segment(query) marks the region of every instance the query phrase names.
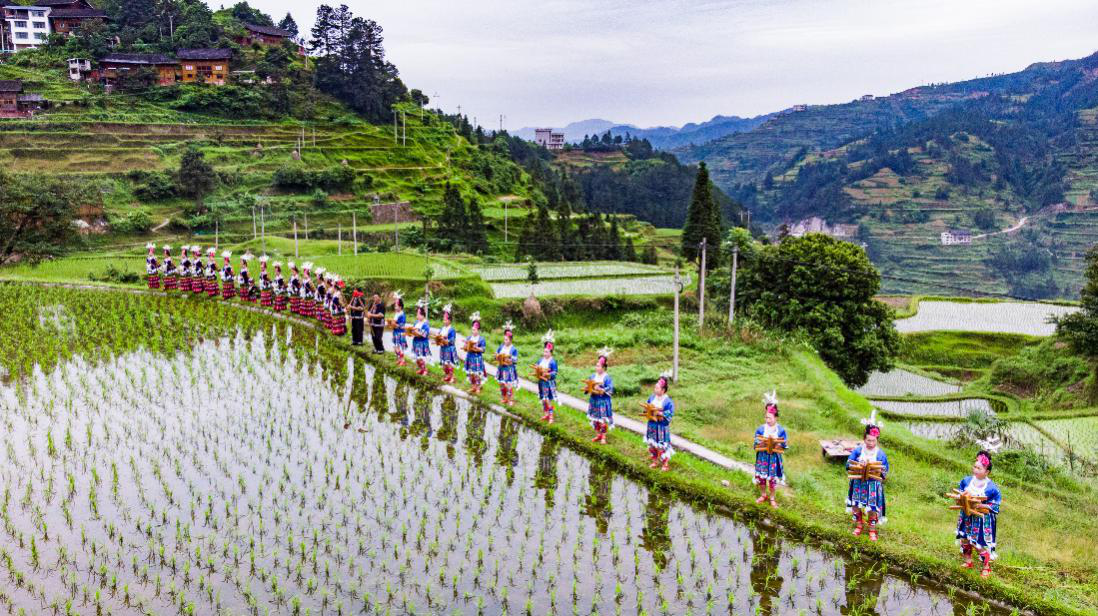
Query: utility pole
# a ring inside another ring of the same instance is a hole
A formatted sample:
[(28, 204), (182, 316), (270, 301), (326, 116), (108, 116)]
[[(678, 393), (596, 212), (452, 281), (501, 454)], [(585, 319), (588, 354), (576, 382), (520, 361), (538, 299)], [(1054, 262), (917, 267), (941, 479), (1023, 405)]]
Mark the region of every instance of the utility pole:
[(309, 227), (308, 224), (308, 220), (307, 213), (305, 213), (304, 216), (304, 231), (305, 239), (307, 240), (309, 239), (308, 232)]
[(397, 112), (394, 107), (393, 112), (393, 118), (394, 122), (393, 126), (394, 132), (394, 144), (396, 144), (398, 140), (398, 131), (397, 116)]
[(215, 248), (218, 248), (219, 243), (218, 239), (219, 235), (219, 221), (215, 221)]
[(263, 251), (266, 255), (265, 229), (265, 217), (262, 205), (260, 211), (260, 224), (262, 243)]
[(404, 112), (401, 112), (402, 122), (402, 132), (403, 130), (402, 139), (403, 141), (402, 146), (406, 147), (407, 136), (406, 115)]
[(338, 223), (337, 228), (337, 237), (338, 255), (342, 257), (342, 242), (341, 223)]
[(251, 209), (252, 210), (253, 228), (253, 240), (258, 238), (258, 234), (256, 220), (256, 215), (255, 208), (253, 205)]
[(704, 324), (705, 312), (705, 287), (706, 265), (707, 238), (703, 238), (700, 247), (700, 262), (699, 285), (699, 330), (700, 332)]
[(676, 265), (673, 281), (674, 287), (674, 323), (672, 381), (677, 383), (679, 363), (680, 316), (680, 294), (683, 288), (683, 281), (679, 271), (679, 266)]
[(357, 256), (357, 230), (356, 213), (352, 211), (352, 231), (353, 245), (354, 255)]
[(734, 315), (736, 295), (737, 272), (738, 262), (738, 243), (733, 248), (733, 256), (730, 286), (730, 297), (729, 314), (728, 318), (730, 327), (734, 322)]
[(298, 230), (297, 223), (295, 218), (293, 225), (294, 242), (295, 252), (295, 259), (299, 258), (298, 241)]

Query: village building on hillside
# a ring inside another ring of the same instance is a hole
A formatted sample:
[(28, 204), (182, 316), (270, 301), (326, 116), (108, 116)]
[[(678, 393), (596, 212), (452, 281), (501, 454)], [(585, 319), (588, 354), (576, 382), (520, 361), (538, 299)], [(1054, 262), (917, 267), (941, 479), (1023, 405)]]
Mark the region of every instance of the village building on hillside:
[(830, 224), (824, 219), (817, 217), (812, 217), (799, 221), (792, 225), (788, 226), (788, 234), (792, 237), (799, 238), (809, 233), (820, 233), (841, 240), (850, 240), (856, 237), (858, 232), (858, 226), (853, 224)]
[(115, 86), (118, 80), (129, 72), (144, 69), (149, 69), (155, 71), (158, 85), (170, 85), (176, 83), (179, 64), (177, 60), (165, 54), (135, 53), (110, 53), (98, 60), (98, 68), (90, 72), (90, 78), (109, 88)]
[[(235, 42), (244, 47), (253, 45), (272, 46), (278, 46), (282, 44), (286, 41), (293, 41), (293, 33), (287, 30), (275, 27), (249, 23), (242, 24), (246, 33), (235, 38)], [(297, 44), (299, 54), (304, 55), (305, 51), (303, 46)]]
[(184, 83), (204, 83), (218, 85), (224, 85), (230, 71), (229, 65), (232, 55), (231, 49), (179, 49), (176, 54), (181, 70), (179, 80)]
[(0, 80), (0, 118), (15, 118), (32, 116), (34, 111), (44, 108), (47, 104), (46, 99), (41, 94), (27, 93), (23, 92), (23, 85), (21, 80)]
[(972, 235), (970, 231), (961, 229), (950, 229), (941, 233), (940, 240), (942, 245), (972, 244)]
[(52, 30), (57, 33), (70, 35), (87, 23), (95, 21), (100, 22), (107, 20), (107, 14), (103, 11), (92, 8), (58, 8), (51, 10), (50, 21)]
[(12, 5), (6, 5), (2, 7), (3, 15), (3, 28), (0, 34), (0, 51), (16, 51), (35, 48), (45, 43), (51, 31), (49, 18), (51, 11), (51, 7)]
[(67, 60), (69, 76), (72, 81), (82, 81), (90, 76), (92, 69), (92, 65), (91, 61), (85, 58), (71, 58)]
[(874, 95), (870, 94), (866, 94), (861, 96), (859, 100), (863, 102), (873, 101), (875, 99)]
[(537, 128), (535, 131), (535, 143), (550, 150), (562, 150), (565, 145), (565, 134), (562, 132), (556, 132), (549, 128)]

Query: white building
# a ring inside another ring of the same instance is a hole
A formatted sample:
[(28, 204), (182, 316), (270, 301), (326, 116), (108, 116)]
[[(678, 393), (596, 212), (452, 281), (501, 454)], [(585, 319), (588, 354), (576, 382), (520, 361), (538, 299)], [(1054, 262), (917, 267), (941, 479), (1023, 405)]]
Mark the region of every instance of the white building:
[(565, 142), (565, 136), (563, 132), (555, 132), (550, 128), (536, 128), (534, 142), (551, 150), (560, 150), (564, 148)]
[(941, 244), (944, 245), (971, 244), (972, 240), (971, 232), (967, 230), (951, 229), (941, 233)]
[(81, 58), (71, 58), (67, 60), (70, 80), (78, 81), (82, 81), (92, 70), (91, 62), (87, 59)]
[(45, 43), (51, 31), (49, 19), (51, 8), (42, 6), (5, 5), (3, 9), (4, 23), (3, 49), (16, 51), (24, 49), (34, 48)]

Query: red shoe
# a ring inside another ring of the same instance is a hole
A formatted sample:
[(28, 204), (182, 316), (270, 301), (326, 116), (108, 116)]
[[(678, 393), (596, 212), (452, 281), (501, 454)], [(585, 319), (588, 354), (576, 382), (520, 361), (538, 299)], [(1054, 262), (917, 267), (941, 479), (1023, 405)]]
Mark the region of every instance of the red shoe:
[(983, 567), (981, 573), (981, 578), (986, 579), (990, 577), (991, 573), (991, 562), (990, 553), (985, 552), (982, 556), (983, 562)]
[(764, 503), (767, 499), (768, 497), (765, 495), (763, 495), (756, 499), (756, 504), (760, 504)]
[(669, 469), (669, 460), (663, 462), (661, 469), (660, 467), (661, 472), (667, 472)]
[(869, 540), (874, 542), (878, 540), (877, 530), (874, 526), (870, 526), (870, 528), (868, 532)]
[(853, 536), (860, 536), (863, 531), (863, 524), (861, 520), (855, 522), (855, 527), (853, 531)]
[(963, 562), (962, 567), (964, 568), (971, 569), (975, 566), (972, 560), (967, 560)]

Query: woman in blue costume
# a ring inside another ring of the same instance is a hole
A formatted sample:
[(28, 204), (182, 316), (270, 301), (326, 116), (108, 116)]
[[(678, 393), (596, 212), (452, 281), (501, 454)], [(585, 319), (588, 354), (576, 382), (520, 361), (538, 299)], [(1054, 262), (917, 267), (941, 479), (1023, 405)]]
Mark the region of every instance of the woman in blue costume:
[[(474, 312), (471, 316), (471, 333), (466, 339), (467, 348), (464, 367), (470, 384), (470, 393), (475, 395), (480, 393), (485, 375), (485, 366), (483, 356), (487, 344), (485, 338), (480, 335), (481, 324), (479, 312)], [(476, 350), (467, 350), (471, 347)]]
[(558, 364), (553, 356), (554, 342), (555, 341), (553, 331), (549, 330), (542, 338), (543, 346), (543, 355), (537, 364), (545, 378), (538, 378), (538, 395), (543, 407), (543, 413), (542, 420), (550, 424), (554, 423), (556, 391), (556, 380), (558, 369)]
[[(498, 346), (496, 353), (497, 359), (497, 369), (496, 378), (499, 383), (502, 402), (509, 406), (514, 406), (514, 392), (519, 380), (517, 371), (518, 351), (513, 342), (513, 325), (511, 321), (507, 321), (503, 328), (504, 342)], [(509, 358), (505, 361), (501, 361), (500, 356)]]
[(846, 500), (847, 512), (852, 513), (855, 526), (853, 533), (856, 537), (863, 533), (863, 524), (868, 524), (868, 533), (870, 541), (878, 541), (878, 524), (883, 524), (887, 520), (885, 491), (884, 486), (889, 470), (889, 465), (886, 454), (879, 446), (880, 427), (876, 421), (874, 409), (869, 420), (862, 420), (865, 425), (863, 443), (857, 446), (850, 455), (846, 465), (848, 470), (854, 463), (880, 462), (882, 466), (881, 479), (853, 479), (849, 481), (848, 495)]
[(456, 347), (456, 331), (452, 324), (452, 304), (446, 304), (443, 309), (443, 326), (439, 331), (439, 336), (447, 342), (439, 346), (439, 360), (444, 372), (444, 383), (454, 383), (454, 368), (458, 361), (458, 357)]
[(608, 359), (612, 352), (611, 348), (603, 347), (599, 352), (594, 371), (590, 379), (592, 385), (589, 400), (587, 415), (595, 432), (595, 437), (591, 440), (597, 443), (606, 444), (606, 438), (608, 430), (613, 427), (614, 421), (612, 403), (612, 396), (614, 392), (613, 380), (607, 371)]
[(427, 319), (427, 299), (422, 299), (417, 302), (416, 309), (416, 320), (413, 325), (414, 331), (412, 342), (412, 348), (417, 366), (417, 374), (424, 377), (427, 373), (427, 365), (433, 361), (433, 356), (430, 347), (430, 325)]
[(665, 374), (659, 377), (654, 386), (654, 393), (647, 399), (647, 404), (661, 409), (654, 419), (650, 419), (647, 423), (645, 442), (648, 446), (651, 459), (650, 468), (660, 467), (663, 472), (669, 470), (669, 461), (674, 452), (671, 443), (671, 436), (669, 425), (673, 417), (675, 410), (674, 402), (668, 395), (670, 376)]
[(402, 366), (406, 365), (405, 354), (407, 344), (405, 336), (406, 316), (404, 312), (404, 304), (401, 290), (393, 291), (395, 315), (394, 313), (392, 332), (392, 341), (394, 353), (397, 359), (396, 366)]
[(956, 537), (961, 548), (965, 568), (973, 568), (973, 552), (978, 553), (982, 563), (981, 577), (988, 578), (991, 573), (991, 561), (996, 560), (997, 517), (1000, 511), (1002, 497), (999, 487), (989, 477), (992, 467), (991, 455), (986, 451), (980, 451), (977, 455), (972, 468), (972, 474), (961, 480), (958, 489), (972, 496), (985, 498), (989, 513), (965, 515), (964, 510), (960, 512), (956, 533)]
[(761, 492), (756, 502), (762, 504), (768, 500), (772, 508), (777, 508), (776, 497), (776, 484), (785, 484), (784, 461), (784, 452), (788, 446), (787, 431), (777, 421), (779, 415), (778, 402), (775, 390), (764, 395), (765, 413), (765, 422), (755, 431), (754, 444), (756, 448), (764, 438), (775, 438), (780, 439), (780, 451), (769, 453), (765, 451), (756, 451), (755, 478)]

